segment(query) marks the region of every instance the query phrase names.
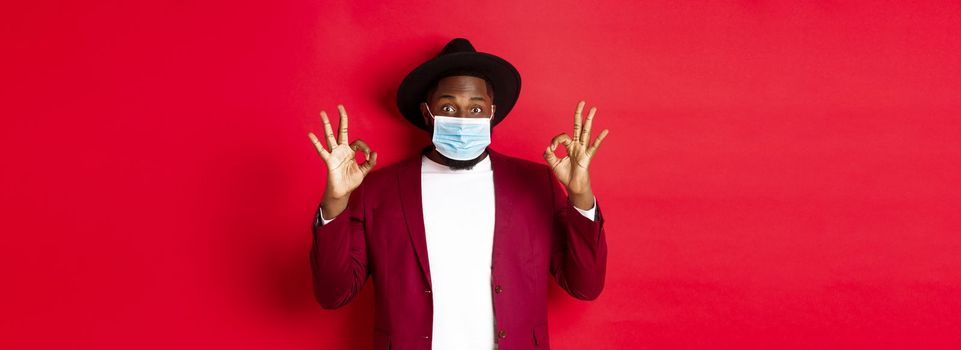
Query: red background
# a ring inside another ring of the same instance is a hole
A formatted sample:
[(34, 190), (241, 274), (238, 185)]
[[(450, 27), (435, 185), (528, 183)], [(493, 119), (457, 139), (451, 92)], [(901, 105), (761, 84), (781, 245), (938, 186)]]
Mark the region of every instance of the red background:
[(554, 348), (961, 348), (961, 230), (959, 176), (961, 168), (961, 5), (957, 2), (815, 2), (796, 6), (763, 1), (709, 2), (529, 2), (517, 0), (373, 3), (296, 1), (190, 3), (186, 1), (5, 2), (0, 6), (2, 127), (0, 275), (0, 348), (133, 348), (336, 349), (370, 347), (373, 288), (368, 284), (359, 300), (338, 311), (323, 311), (312, 299), (308, 261), (312, 214), (323, 192), (325, 168), (305, 135), (321, 129), (317, 112), (345, 104), (351, 116), (351, 138), (362, 138), (380, 153), (381, 167), (411, 155), (429, 139), (401, 119), (392, 101), (398, 83), (411, 68), (434, 55), (451, 37), (467, 36), (477, 48), (507, 58), (525, 79), (519, 104), (495, 131), (494, 149), (537, 161), (552, 135), (571, 129), (571, 113), (579, 98), (599, 107), (594, 130), (612, 130), (591, 168), (595, 190), (606, 214), (610, 255), (606, 290), (596, 302), (580, 302), (552, 289), (550, 327)]

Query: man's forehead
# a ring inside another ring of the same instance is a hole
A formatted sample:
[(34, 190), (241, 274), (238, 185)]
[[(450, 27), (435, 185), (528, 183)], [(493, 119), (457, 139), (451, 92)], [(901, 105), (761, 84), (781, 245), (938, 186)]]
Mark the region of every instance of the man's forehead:
[(438, 81), (438, 85), (451, 86), (477, 87), (486, 85), (486, 81), (482, 78), (473, 76), (465, 75), (456, 75), (442, 78)]
[[(456, 100), (457, 96), (446, 94), (442, 94), (437, 97), (438, 100), (443, 99), (451, 99)], [(486, 101), (487, 99), (486, 97), (482, 96), (472, 96), (468, 99), (471, 100)]]

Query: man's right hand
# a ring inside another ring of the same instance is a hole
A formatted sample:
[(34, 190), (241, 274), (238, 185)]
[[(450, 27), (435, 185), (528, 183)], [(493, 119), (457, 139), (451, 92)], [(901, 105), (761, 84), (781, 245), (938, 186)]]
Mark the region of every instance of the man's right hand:
[[(342, 105), (337, 105), (340, 117), (338, 137), (335, 139), (329, 119), (324, 111), (320, 112), (324, 127), (329, 151), (325, 149), (315, 134), (309, 131), (308, 136), (314, 145), (317, 151), (328, 167), (328, 178), (324, 197), (321, 203), (324, 218), (329, 220), (338, 215), (346, 208), (350, 193), (360, 185), (364, 178), (376, 164), (377, 153), (372, 151), (363, 140), (358, 139), (348, 144), (348, 136), (347, 132), (348, 120), (346, 112)], [(358, 148), (365, 153), (365, 162), (359, 165), (355, 159), (355, 152)]]

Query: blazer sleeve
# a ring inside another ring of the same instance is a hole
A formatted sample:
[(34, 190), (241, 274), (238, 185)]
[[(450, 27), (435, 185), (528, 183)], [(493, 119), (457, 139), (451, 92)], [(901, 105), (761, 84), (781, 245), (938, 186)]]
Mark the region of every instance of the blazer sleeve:
[(369, 276), (366, 239), (363, 183), (350, 195), (347, 208), (333, 219), (325, 224), (319, 221), (319, 205), (314, 219), (312, 244), (309, 255), (315, 299), (325, 309), (335, 309), (343, 306), (352, 301), (362, 288)]
[(601, 203), (595, 199), (595, 220), (591, 220), (578, 212), (549, 168), (546, 172), (552, 187), (554, 218), (550, 271), (559, 285), (573, 297), (583, 300), (595, 300), (604, 288), (608, 252), (604, 227), (604, 220), (601, 210)]

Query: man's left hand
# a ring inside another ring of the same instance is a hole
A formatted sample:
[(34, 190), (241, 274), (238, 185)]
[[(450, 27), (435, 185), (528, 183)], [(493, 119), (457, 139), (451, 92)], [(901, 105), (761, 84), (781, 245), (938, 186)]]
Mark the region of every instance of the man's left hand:
[[(574, 124), (573, 139), (564, 132), (554, 137), (543, 155), (545, 159), (557, 178), (566, 188), (570, 199), (575, 206), (584, 210), (589, 210), (593, 206), (594, 198), (591, 187), (588, 169), (591, 160), (609, 131), (605, 128), (592, 144), (590, 141), (592, 121), (596, 111), (595, 106), (590, 109), (582, 129), (582, 112), (586, 101), (580, 101), (577, 105), (574, 117)], [(562, 158), (558, 158), (555, 153), (558, 144), (563, 144), (568, 154)]]

